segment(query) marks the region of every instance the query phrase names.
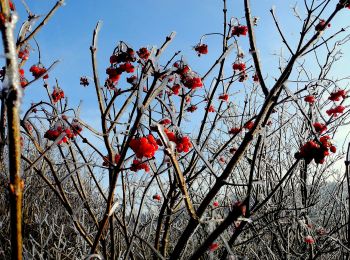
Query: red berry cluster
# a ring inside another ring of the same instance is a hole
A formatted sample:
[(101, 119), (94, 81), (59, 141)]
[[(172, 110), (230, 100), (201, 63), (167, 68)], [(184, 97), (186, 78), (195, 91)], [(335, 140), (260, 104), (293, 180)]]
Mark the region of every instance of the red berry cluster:
[(127, 47), (126, 50), (122, 50), (122, 48), (118, 48), (110, 58), (110, 60), (111, 66), (106, 69), (106, 73), (108, 76), (108, 78), (105, 85), (109, 88), (113, 88), (117, 83), (120, 78), (122, 73), (124, 72), (129, 73), (133, 73), (135, 69), (132, 63), (136, 61), (134, 49)]
[(179, 94), (181, 88), (181, 85), (179, 84), (174, 84), (171, 89), (172, 90), (172, 94), (176, 95), (180, 95)]
[(131, 140), (130, 145), (131, 149), (135, 152), (137, 158), (141, 158), (144, 157), (148, 158), (152, 158), (157, 150), (158, 150), (158, 146), (155, 138), (151, 134), (146, 137), (144, 137), (133, 139)]
[(112, 83), (116, 83), (120, 78), (122, 73), (124, 72), (129, 73), (133, 73), (135, 69), (133, 65), (129, 62), (124, 62), (126, 63), (122, 63), (118, 66), (112, 66), (106, 69), (106, 74), (110, 77), (108, 78)]
[(313, 125), (316, 131), (317, 132), (321, 134), (325, 132), (326, 130), (327, 132), (327, 126), (325, 124), (317, 122), (316, 121)]
[(236, 36), (238, 37), (242, 35), (242, 36), (246, 36), (248, 31), (248, 27), (246, 26), (240, 25), (236, 25), (238, 26), (233, 26), (232, 31), (232, 36)]
[(231, 134), (235, 135), (241, 132), (241, 128), (235, 127), (233, 129), (232, 127), (229, 131), (229, 134)]
[(56, 103), (65, 97), (64, 91), (60, 88), (59, 87), (55, 87), (52, 94), (51, 95), (53, 102)]
[(227, 102), (229, 98), (229, 95), (225, 93), (221, 95), (220, 94), (219, 99)]
[(136, 159), (134, 159), (130, 169), (132, 169), (130, 170), (136, 172), (140, 170), (145, 170), (145, 172), (149, 172), (150, 170), (149, 165), (146, 163), (144, 163)]
[(76, 136), (82, 131), (82, 128), (76, 124), (71, 128), (60, 124), (56, 124), (54, 128), (47, 130), (45, 134), (44, 133), (44, 138), (46, 138), (49, 140), (54, 141), (63, 133), (65, 133), (65, 136), (57, 143), (59, 144), (63, 143), (67, 143), (69, 139), (73, 139)]
[(200, 77), (198, 77), (192, 73), (187, 75), (183, 78), (183, 82), (184, 86), (188, 88), (193, 90), (193, 89), (202, 87), (203, 85), (203, 84)]
[(246, 67), (245, 63), (239, 62), (237, 62), (232, 65), (232, 66), (234, 70), (243, 71), (247, 68)]
[(21, 87), (24, 88), (27, 86), (28, 82), (29, 81), (25, 78), (24, 74), (24, 70), (23, 69), (19, 69), (19, 73), (20, 83)]
[(105, 85), (109, 86), (113, 86), (113, 84), (116, 84), (119, 80), (121, 76), (121, 72), (120, 71), (113, 67), (110, 67), (106, 69), (106, 73), (108, 76), (108, 84)]
[(209, 247), (209, 250), (212, 252), (218, 249), (219, 248), (219, 244), (215, 242), (216, 243), (212, 243)]
[(330, 141), (330, 137), (326, 135), (327, 136), (322, 136), (319, 140), (319, 141), (312, 140), (305, 143), (295, 155), (296, 159), (304, 159), (307, 164), (311, 163), (312, 160), (314, 160), (316, 164), (323, 164), (326, 156), (329, 156), (329, 150), (333, 153), (337, 152), (336, 151), (336, 147), (332, 145)]
[(29, 58), (29, 50), (28, 46), (25, 47), (20, 49), (20, 51), (18, 53), (18, 58), (24, 60), (28, 60)]
[(344, 112), (345, 108), (344, 106), (340, 105), (338, 106), (337, 106), (326, 111), (326, 114), (327, 112), (328, 116), (332, 116), (336, 117), (340, 114)]
[(129, 77), (126, 79), (127, 83), (128, 83), (134, 86), (137, 84), (138, 79), (136, 75), (131, 75), (133, 76)]
[(149, 50), (145, 47), (141, 47), (143, 48), (140, 48), (137, 52), (138, 55), (141, 59), (146, 60), (149, 58), (150, 54)]
[(259, 78), (257, 74), (254, 74), (252, 77), (253, 81), (255, 82), (259, 82)]
[(39, 63), (40, 64), (34, 65), (31, 66), (29, 71), (33, 73), (31, 74), (36, 78), (38, 78), (42, 76), (43, 75), (44, 75), (43, 79), (47, 79), (49, 77), (47, 73), (46, 75), (47, 70), (46, 69), (43, 65)]
[(244, 70), (243, 74), (242, 72), (239, 78), (239, 82), (243, 82), (248, 79), (248, 76), (245, 72)]
[(340, 98), (345, 99), (346, 97), (346, 93), (347, 95), (346, 91), (341, 89), (341, 90), (336, 91), (331, 93), (328, 99), (332, 101), (339, 101), (342, 99)]
[(154, 194), (156, 195), (152, 195), (154, 196), (152, 197), (154, 200), (161, 201), (161, 196), (158, 194)]
[(178, 138), (178, 139), (176, 143), (176, 148), (179, 153), (185, 152), (185, 153), (189, 152), (189, 151), (192, 146), (191, 142), (190, 141), (189, 137), (185, 136), (184, 137)]
[(165, 128), (165, 132), (169, 140), (170, 141), (174, 142), (176, 144), (176, 148), (177, 152), (181, 153), (184, 152), (186, 153), (189, 152), (189, 151), (192, 146), (189, 137), (185, 136), (181, 136), (183, 137), (177, 135), (173, 132)]
[(15, 11), (15, 6), (11, 0), (9, 2), (9, 6), (11, 10), (11, 11)]
[(180, 63), (176, 63), (173, 65), (177, 68), (178, 68), (176, 72), (180, 76), (182, 84), (186, 87), (192, 90), (196, 89), (194, 88), (199, 88), (203, 86), (203, 84), (201, 78), (196, 74), (198, 73), (193, 72), (188, 65), (186, 65), (182, 62)]
[(71, 125), (71, 129), (73, 132), (74, 136), (76, 136), (82, 131), (82, 127), (81, 126), (76, 119), (74, 119)]
[(135, 53), (133, 49), (128, 47), (125, 51), (118, 51), (113, 54), (110, 58), (110, 63), (112, 64), (130, 62), (136, 62)]
[(304, 100), (306, 102), (312, 104), (316, 102), (316, 100), (314, 96), (313, 95), (309, 95), (305, 97)]
[(163, 125), (166, 125), (171, 124), (171, 120), (167, 118), (165, 118), (159, 121), (159, 123)]
[(304, 237), (304, 242), (308, 244), (313, 244), (315, 242), (314, 238), (310, 235), (308, 235)]
[[(345, 99), (347, 94), (345, 90), (339, 89), (341, 90), (339, 90), (332, 92), (328, 98), (330, 100), (335, 102), (337, 101), (341, 101), (341, 99)], [(325, 112), (329, 115), (327, 116), (332, 116), (336, 117), (340, 114), (344, 112), (345, 108), (344, 106), (340, 105), (336, 106), (335, 107), (328, 110)]]
[(197, 110), (197, 106), (193, 105), (191, 105), (185, 110), (188, 112), (192, 113)]
[(195, 50), (198, 54), (199, 57), (201, 54), (207, 54), (208, 52), (208, 46), (205, 44), (199, 44), (194, 47)]
[(213, 105), (209, 105), (211, 106), (207, 107), (208, 112), (215, 112), (215, 109)]

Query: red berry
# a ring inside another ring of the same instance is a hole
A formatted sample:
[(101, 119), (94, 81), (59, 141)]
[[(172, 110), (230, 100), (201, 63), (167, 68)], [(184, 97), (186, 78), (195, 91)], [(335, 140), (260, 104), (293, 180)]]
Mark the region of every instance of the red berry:
[(161, 201), (161, 196), (159, 194), (155, 194), (154, 196), (153, 194), (153, 199), (159, 201)]
[(217, 243), (213, 243), (209, 246), (209, 250), (212, 252), (218, 249), (219, 248), (219, 244)]
[(304, 100), (306, 102), (312, 104), (316, 101), (315, 97), (313, 95), (309, 95), (305, 97)]
[(304, 237), (304, 241), (308, 244), (313, 244), (315, 242), (312, 236), (308, 235)]
[(247, 122), (244, 126), (245, 129), (250, 130), (252, 129), (254, 125), (254, 121), (251, 121)]

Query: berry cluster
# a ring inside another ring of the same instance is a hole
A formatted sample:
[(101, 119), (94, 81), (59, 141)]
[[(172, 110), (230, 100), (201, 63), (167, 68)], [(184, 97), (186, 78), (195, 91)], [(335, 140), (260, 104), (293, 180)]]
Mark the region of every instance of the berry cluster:
[(217, 250), (219, 248), (219, 244), (215, 242), (216, 243), (212, 243), (209, 247), (209, 250), (212, 252)]
[(153, 200), (159, 201), (157, 202), (161, 201), (161, 196), (159, 194), (155, 194), (154, 196), (153, 194), (153, 198), (152, 196)]
[(345, 108), (344, 106), (340, 105), (338, 106), (337, 106), (326, 111), (326, 114), (327, 112), (328, 116), (332, 116), (336, 117), (340, 114), (344, 112)]
[[(232, 66), (232, 67), (234, 71), (238, 71), (241, 72), (238, 79), (240, 81), (238, 82), (243, 82), (248, 79), (248, 75), (247, 75), (245, 70), (246, 68), (246, 67), (245, 63), (241, 62), (235, 62)], [(258, 79), (256, 75), (254, 75), (253, 78), (256, 83), (256, 78), (258, 82)]]
[(67, 143), (69, 139), (72, 139), (79, 134), (82, 130), (81, 126), (78, 123), (74, 122), (73, 122), (71, 128), (62, 124), (58, 123), (51, 129), (47, 130), (45, 134), (44, 133), (44, 138), (46, 138), (49, 140), (54, 141), (63, 133), (65, 133), (65, 136), (57, 143), (59, 144), (63, 143)]
[(197, 110), (197, 106), (193, 105), (189, 106), (186, 110), (188, 112), (192, 113)]
[(243, 71), (247, 68), (246, 67), (245, 63), (239, 62), (237, 62), (232, 65), (233, 70)]
[(64, 91), (60, 88), (59, 87), (55, 87), (52, 94), (51, 93), (52, 100), (55, 104), (56, 103), (65, 97)]
[(18, 58), (24, 60), (28, 60), (29, 58), (29, 52), (30, 54), (28, 46), (24, 46), (26, 47), (21, 48), (19, 52), (18, 53)]
[(142, 157), (150, 158), (154, 157), (155, 152), (158, 150), (158, 146), (155, 138), (151, 134), (146, 137), (144, 137), (133, 139), (131, 140), (130, 145), (131, 149), (135, 152), (137, 158), (144, 158)]
[(145, 172), (149, 172), (150, 170), (149, 165), (146, 163), (144, 163), (136, 159), (134, 159), (130, 169), (132, 169), (130, 170), (136, 172), (140, 170), (144, 170)]
[(231, 134), (235, 135), (241, 132), (241, 128), (235, 127), (233, 129), (232, 127), (229, 131), (229, 134)]
[(189, 137), (185, 136), (180, 136), (169, 130), (165, 128), (165, 132), (169, 140), (170, 141), (174, 142), (176, 144), (176, 148), (177, 152), (181, 153), (184, 152), (186, 153), (189, 152), (189, 151), (192, 146)]
[(46, 69), (43, 65), (39, 63), (40, 64), (34, 65), (31, 66), (29, 71), (32, 72), (33, 77), (38, 78), (42, 76), (43, 75), (44, 75), (43, 79), (47, 79), (49, 77), (47, 73), (46, 75), (47, 70)]
[(133, 49), (128, 47), (124, 52), (123, 50), (115, 52), (110, 58), (110, 63), (113, 64), (117, 63), (134, 62), (136, 61), (135, 54), (134, 50)]
[(29, 81), (25, 78), (24, 74), (24, 70), (23, 69), (19, 69), (19, 74), (20, 84), (22, 88), (25, 88), (27, 86), (28, 82)]
[(259, 78), (257, 74), (254, 74), (252, 77), (253, 81), (255, 82), (259, 82)]
[(140, 58), (140, 59), (147, 60), (149, 58), (150, 54), (149, 50), (145, 47), (140, 48), (137, 52), (137, 53)]
[(188, 65), (186, 65), (182, 62), (180, 63), (175, 63), (174, 65), (177, 69), (177, 74), (180, 76), (182, 84), (189, 89), (194, 90), (194, 89), (202, 87), (203, 85), (201, 78), (196, 74), (198, 73), (193, 72)]
[[(339, 101), (341, 101), (341, 99), (345, 99), (347, 94), (345, 90), (339, 89), (341, 90), (339, 90), (332, 92), (328, 98), (330, 100), (334, 102)], [(345, 108), (344, 106), (340, 105), (331, 108), (325, 112), (329, 115), (327, 116), (332, 116), (336, 117), (340, 114), (344, 112)]]
[(118, 48), (110, 58), (110, 62), (111, 66), (106, 69), (106, 73), (108, 76), (106, 83), (107, 88), (112, 88), (116, 85), (120, 78), (122, 73), (124, 72), (129, 73), (133, 73), (135, 69), (132, 63), (136, 61), (135, 55), (135, 51), (132, 48), (126, 47), (126, 50), (121, 49), (123, 48)]
[(228, 102), (229, 98), (229, 95), (225, 93), (219, 96), (220, 101), (221, 100)]
[(181, 88), (180, 84), (174, 84), (171, 89), (172, 90), (172, 94), (177, 95), (179, 95), (179, 92)]
[(312, 104), (316, 102), (316, 100), (314, 96), (313, 95), (309, 95), (305, 97), (304, 100), (306, 102)]
[(332, 101), (340, 101), (341, 99), (345, 99), (346, 97), (346, 93), (347, 95), (346, 91), (341, 89), (341, 90), (336, 91), (331, 93), (328, 99)]
[(329, 151), (333, 153), (337, 152), (336, 151), (336, 147), (332, 145), (330, 141), (330, 137), (326, 135), (327, 136), (322, 136), (319, 140), (319, 141), (312, 140), (305, 143), (295, 155), (295, 158), (300, 159), (304, 159), (307, 164), (311, 163), (312, 160), (314, 160), (316, 164), (323, 164), (325, 160), (325, 157), (330, 155)]
[(327, 132), (327, 126), (325, 124), (317, 122), (316, 121), (313, 125), (316, 131), (317, 132), (321, 134), (325, 132), (326, 130)]
[(198, 54), (198, 56), (202, 55), (203, 54), (207, 54), (208, 52), (208, 46), (205, 44), (199, 44), (195, 46), (194, 49)]
[(308, 244), (313, 244), (315, 242), (314, 238), (310, 235), (308, 235), (304, 237), (304, 242)]
[(232, 36), (238, 36), (236, 37), (242, 36), (246, 36), (248, 31), (248, 27), (246, 26), (240, 25), (236, 25), (238, 26), (233, 26), (232, 31)]
[(159, 121), (159, 123), (163, 125), (166, 125), (171, 124), (171, 120), (167, 118), (165, 118)]
[(207, 107), (208, 112), (215, 112), (215, 109), (213, 105), (209, 105), (211, 106)]

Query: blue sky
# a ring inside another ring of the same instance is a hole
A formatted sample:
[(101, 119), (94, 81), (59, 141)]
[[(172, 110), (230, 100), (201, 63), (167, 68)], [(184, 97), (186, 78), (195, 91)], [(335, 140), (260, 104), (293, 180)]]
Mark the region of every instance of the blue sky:
[[(92, 32), (97, 20), (103, 20), (103, 25), (99, 39), (99, 49), (98, 56), (101, 81), (105, 78), (105, 69), (108, 64), (109, 57), (117, 42), (121, 40), (125, 41), (136, 49), (143, 46), (160, 45), (171, 31), (177, 31), (177, 36), (166, 52), (164, 57), (170, 57), (176, 51), (180, 50), (197, 72), (204, 72), (217, 57), (221, 49), (221, 39), (216, 37), (208, 37), (209, 54), (199, 59), (191, 48), (199, 41), (200, 36), (206, 33), (222, 31), (222, 0), (171, 0), (106, 0), (102, 1), (92, 0), (79, 1), (73, 0), (66, 0), (66, 5), (58, 10), (54, 16), (36, 37), (41, 49), (42, 62), (48, 67), (54, 60), (61, 59), (60, 63), (50, 75), (49, 84), (53, 85), (56, 77), (69, 99), (70, 104), (76, 106), (80, 100), (84, 100), (82, 116), (86, 121), (97, 125), (98, 112), (94, 89), (91, 85), (85, 89), (79, 85), (79, 78), (83, 75), (91, 76), (91, 61), (89, 48), (91, 44)], [(276, 73), (277, 59), (272, 54), (280, 49), (281, 41), (277, 33), (269, 10), (274, 6), (283, 31), (289, 40), (296, 41), (301, 24), (291, 13), (291, 8), (297, 0), (252, 0), (252, 14), (260, 18), (259, 25), (256, 29), (257, 40), (260, 53), (263, 60), (263, 73), (270, 76)], [(39, 82), (25, 89), (24, 108), (33, 101), (38, 102), (44, 94), (42, 83)], [(27, 2), (33, 13), (45, 15), (57, 1), (55, 0), (32, 0)], [(234, 16), (239, 18), (244, 16), (243, 1), (233, 0), (227, 0), (228, 12), (228, 17)], [(336, 19), (327, 33), (350, 24), (350, 11), (344, 10), (342, 15)], [(349, 59), (350, 48), (349, 44), (344, 50), (344, 62), (338, 66), (337, 74), (344, 75), (347, 71), (346, 63)], [(15, 0), (21, 22), (27, 17), (21, 2)], [(37, 62), (37, 52), (33, 52), (26, 67), (29, 78), (28, 67)], [(240, 39), (245, 52), (248, 55), (247, 39)], [(301, 1), (298, 1), (301, 15), (305, 14)], [(244, 18), (241, 24), (245, 24)]]

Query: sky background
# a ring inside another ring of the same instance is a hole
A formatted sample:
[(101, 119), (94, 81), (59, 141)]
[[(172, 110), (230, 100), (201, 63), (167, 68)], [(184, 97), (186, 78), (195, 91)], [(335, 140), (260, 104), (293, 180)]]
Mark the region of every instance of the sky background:
[[(75, 0), (66, 0), (65, 6), (59, 9), (49, 22), (36, 37), (41, 49), (42, 63), (47, 67), (57, 59), (62, 60), (50, 75), (49, 83), (52, 87), (57, 78), (72, 106), (77, 106), (80, 100), (83, 100), (81, 118), (98, 128), (98, 107), (93, 86), (85, 88), (79, 85), (80, 76), (92, 76), (90, 52), (89, 48), (91, 44), (92, 32), (98, 20), (102, 20), (103, 24), (99, 38), (98, 58), (101, 83), (105, 78), (105, 70), (109, 63), (109, 57), (118, 41), (123, 40), (129, 44), (135, 49), (145, 46), (160, 46), (168, 34), (173, 31), (177, 31), (177, 36), (164, 55), (164, 58), (172, 56), (175, 51), (181, 50), (195, 71), (204, 72), (217, 58), (221, 50), (221, 37), (213, 36), (204, 41), (209, 44), (209, 54), (199, 58), (192, 48), (204, 33), (222, 32), (223, 18), (222, 12), (223, 4), (222, 0), (130, 0), (126, 1), (116, 0), (106, 0), (102, 1), (92, 0), (79, 1)], [(270, 9), (274, 7), (282, 28), (290, 42), (295, 42), (302, 24), (292, 14), (291, 8), (298, 1), (300, 13), (304, 17), (303, 1), (277, 0), (251, 0), (253, 16), (259, 16), (259, 26), (255, 28), (259, 51), (262, 58), (263, 75), (270, 76), (276, 74), (278, 60), (273, 54), (279, 51), (282, 45), (271, 16)], [(40, 81), (26, 88), (25, 93), (23, 111), (32, 102), (37, 102), (41, 100), (45, 93)], [(55, 0), (31, 0), (27, 3), (33, 13), (44, 15), (49, 11), (56, 2)], [(244, 17), (243, 0), (227, 0), (228, 17)], [(350, 25), (350, 10), (343, 10), (326, 34)], [(337, 67), (336, 75), (343, 76), (347, 74), (350, 63), (350, 43), (344, 49), (344, 59)], [(14, 0), (19, 14), (19, 26), (27, 17), (23, 6), (19, 0)], [(38, 61), (38, 53), (33, 51), (25, 69), (30, 80), (29, 67)], [(248, 55), (247, 38), (239, 40)], [(334, 5), (339, 1), (334, 0)], [(241, 23), (245, 24), (244, 18)]]

